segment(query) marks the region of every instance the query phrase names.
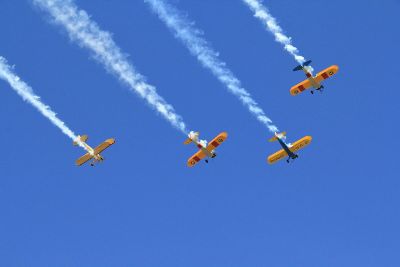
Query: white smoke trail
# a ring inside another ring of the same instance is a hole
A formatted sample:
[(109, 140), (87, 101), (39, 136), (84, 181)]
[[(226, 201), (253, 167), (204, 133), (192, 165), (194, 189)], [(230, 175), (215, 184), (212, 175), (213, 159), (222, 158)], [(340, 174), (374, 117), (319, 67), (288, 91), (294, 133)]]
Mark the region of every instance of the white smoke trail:
[(271, 119), (267, 117), (265, 113), (252, 98), (250, 94), (241, 86), (241, 82), (237, 79), (224, 62), (220, 60), (218, 52), (214, 51), (206, 40), (202, 36), (202, 32), (194, 27), (194, 24), (189, 21), (173, 7), (162, 0), (145, 0), (145, 2), (149, 4), (151, 8), (175, 35), (175, 37), (183, 42), (189, 50), (201, 63), (204, 67), (208, 69), (219, 79), (222, 84), (226, 86), (231, 93), (238, 97), (254, 116), (268, 128), (272, 132), (278, 132), (278, 128), (272, 123)]
[(283, 45), (285, 50), (290, 53), (299, 64), (303, 64), (306, 61), (304, 57), (299, 54), (299, 49), (292, 45), (291, 38), (285, 35), (282, 29), (278, 24), (276, 20), (269, 12), (267, 8), (263, 5), (261, 0), (241, 0), (254, 12), (254, 16), (260, 20), (275, 37), (275, 40)]
[[(72, 130), (67, 127), (63, 121), (58, 118), (56, 112), (52, 111), (50, 107), (41, 102), (40, 97), (35, 94), (30, 86), (20, 79), (20, 77), (15, 74), (12, 69), (8, 64), (6, 59), (0, 56), (0, 78), (8, 82), (12, 89), (26, 101), (36, 108), (39, 112), (47, 118), (66, 135), (76, 142), (77, 137)], [(86, 150), (85, 146), (81, 142), (77, 141), (79, 145)]]
[(50, 14), (55, 23), (64, 27), (68, 33), (70, 38), (81, 46), (90, 50), (97, 61), (104, 65), (105, 69), (117, 77), (128, 86), (130, 90), (137, 93), (138, 95), (146, 100), (148, 104), (156, 110), (175, 127), (186, 134), (187, 132), (185, 124), (180, 116), (175, 111), (173, 107), (157, 94), (155, 87), (147, 83), (144, 77), (136, 72), (134, 68), (128, 61), (126, 55), (122, 53), (120, 48), (115, 44), (110, 33), (105, 31), (101, 30), (97, 23), (91, 20), (88, 14), (83, 10), (78, 9), (73, 0), (33, 0), (34, 3), (42, 9)]

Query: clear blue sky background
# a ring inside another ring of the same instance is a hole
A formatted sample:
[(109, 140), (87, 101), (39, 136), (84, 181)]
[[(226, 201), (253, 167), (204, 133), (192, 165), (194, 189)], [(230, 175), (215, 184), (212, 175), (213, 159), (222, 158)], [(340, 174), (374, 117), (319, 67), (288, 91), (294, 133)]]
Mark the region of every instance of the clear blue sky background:
[(104, 153), (105, 163), (94, 168), (74, 166), (74, 161), (84, 152), (72, 145), (70, 140), (18, 96), (4, 81), (0, 81), (0, 138), (2, 142), (0, 160), (0, 266), (175, 266), (311, 266), (338, 267), (399, 266), (400, 235), (398, 153), (399, 45), (399, 1), (312, 1), (270, 0), (265, 3), (304, 56), (313, 60), (316, 71), (336, 63), (341, 67), (337, 77), (326, 82), (325, 94), (290, 96), (289, 88), (304, 78), (302, 74), (291, 72), (296, 63), (271, 36), (240, 0), (172, 0), (205, 32), (205, 36), (279, 128), (287, 131), (291, 142), (309, 133), (314, 138), (312, 145), (302, 151), (298, 160), (289, 166), (284, 161), (272, 166), (266, 164), (266, 156), (280, 148), (266, 141), (272, 135), (206, 70), (189, 53), (171, 34), (143, 1), (78, 0), (77, 4), (88, 12), (102, 28), (113, 33), (116, 43), (130, 56), (130, 60), (167, 101), (183, 116), (190, 129), (199, 130), (204, 138), (210, 139), (223, 130), (229, 131), (229, 139), (219, 150), (219, 156), (208, 165), (202, 163), (192, 169), (186, 168), (186, 159), (195, 152), (195, 147), (182, 145), (184, 137), (94, 61), (87, 51), (70, 42), (66, 34), (52, 24), (28, 1), (0, 0), (0, 54), (16, 65), (16, 71), (59, 115), (76, 133), (89, 133), (89, 143), (95, 145), (110, 137), (117, 138), (117, 144)]

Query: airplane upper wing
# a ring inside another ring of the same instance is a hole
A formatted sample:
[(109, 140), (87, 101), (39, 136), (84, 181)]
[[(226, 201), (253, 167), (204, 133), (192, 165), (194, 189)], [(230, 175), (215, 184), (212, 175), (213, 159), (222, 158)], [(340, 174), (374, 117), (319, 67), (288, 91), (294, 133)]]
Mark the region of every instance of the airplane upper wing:
[(296, 95), (311, 87), (312, 86), (311, 82), (307, 79), (303, 81), (292, 87), (290, 90), (291, 95)]
[(200, 150), (190, 158), (187, 162), (188, 167), (192, 167), (194, 166), (200, 161), (206, 157), (206, 154), (201, 150)]
[(215, 138), (210, 142), (206, 149), (210, 152), (211, 152), (225, 141), (227, 137), (228, 136), (226, 132), (222, 132)]
[[(310, 136), (306, 136), (293, 143), (291, 147), (290, 148), (289, 147), (290, 151), (295, 152), (301, 149), (310, 144), (312, 137)], [(288, 155), (284, 149), (282, 149), (269, 156), (267, 160), (269, 162), (268, 163), (272, 164), (280, 160)]]
[(112, 139), (108, 139), (104, 142), (98, 146), (94, 149), (94, 154), (98, 154), (100, 153), (115, 143), (115, 139), (111, 138)]
[(332, 76), (336, 74), (337, 73), (339, 69), (337, 65), (332, 65), (334, 66), (329, 67), (324, 70), (320, 72), (316, 75), (315, 80), (319, 83), (326, 79), (327, 79)]
[(94, 157), (89, 153), (86, 153), (85, 155), (81, 157), (77, 160), (76, 159), (76, 164), (77, 166), (81, 166), (82, 165)]
[(291, 147), (289, 149), (293, 152), (295, 152), (301, 149), (310, 144), (312, 137), (310, 136), (306, 136), (293, 143)]

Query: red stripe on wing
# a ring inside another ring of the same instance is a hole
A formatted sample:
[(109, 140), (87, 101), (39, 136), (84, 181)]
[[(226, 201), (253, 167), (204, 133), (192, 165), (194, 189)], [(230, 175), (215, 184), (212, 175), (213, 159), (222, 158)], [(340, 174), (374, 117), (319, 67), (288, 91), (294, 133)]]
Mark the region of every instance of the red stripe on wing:
[(301, 84), (298, 88), (301, 92), (305, 90), (306, 88), (302, 85)]
[(219, 146), (219, 143), (216, 141), (214, 141), (211, 143), (215, 148)]

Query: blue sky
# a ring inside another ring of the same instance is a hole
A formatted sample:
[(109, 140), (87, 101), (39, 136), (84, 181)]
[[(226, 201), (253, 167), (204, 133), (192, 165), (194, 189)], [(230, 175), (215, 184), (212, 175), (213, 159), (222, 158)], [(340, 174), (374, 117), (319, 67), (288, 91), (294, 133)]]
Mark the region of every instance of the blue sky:
[(399, 266), (399, 217), (398, 140), (397, 81), (400, 37), (398, 27), (399, 1), (347, 2), (270, 0), (265, 3), (303, 55), (313, 60), (317, 71), (335, 63), (341, 67), (337, 77), (326, 82), (325, 94), (290, 96), (289, 88), (304, 78), (301, 73), (293, 73), (294, 61), (252, 15), (249, 9), (239, 0), (170, 0), (180, 9), (186, 12), (255, 99), (279, 128), (287, 131), (290, 142), (305, 135), (313, 135), (313, 144), (300, 152), (300, 158), (290, 165), (283, 162), (270, 166), (266, 164), (266, 156), (280, 148), (266, 141), (271, 135), (174, 37), (143, 1), (75, 1), (105, 30), (112, 32), (114, 39), (135, 66), (184, 119), (190, 129), (199, 130), (208, 140), (221, 131), (228, 131), (229, 139), (219, 150), (219, 156), (209, 164), (200, 164), (193, 169), (186, 168), (186, 159), (196, 151), (194, 147), (181, 145), (185, 137), (93, 60), (88, 52), (70, 41), (67, 35), (29, 1), (0, 1), (0, 55), (16, 66), (16, 72), (53, 108), (73, 131), (90, 135), (89, 144), (95, 145), (110, 137), (116, 137), (117, 144), (103, 154), (107, 161), (95, 168), (74, 166), (74, 161), (84, 152), (72, 146), (71, 141), (14, 92), (4, 81), (0, 81), (0, 112), (2, 151), (0, 158), (0, 262), (2, 266), (332, 266)]

